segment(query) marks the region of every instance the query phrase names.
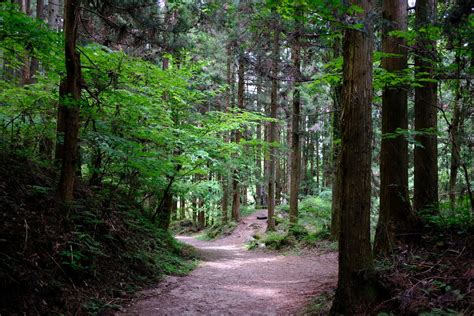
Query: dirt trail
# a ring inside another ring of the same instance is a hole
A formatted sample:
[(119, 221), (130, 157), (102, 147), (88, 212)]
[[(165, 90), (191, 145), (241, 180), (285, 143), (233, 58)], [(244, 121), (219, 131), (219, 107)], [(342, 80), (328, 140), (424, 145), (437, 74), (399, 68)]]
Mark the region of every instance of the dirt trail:
[(335, 253), (303, 255), (283, 255), (259, 251), (247, 251), (243, 244), (257, 231), (265, 231), (266, 224), (264, 220), (257, 220), (255, 216), (265, 214), (264, 210), (243, 219), (238, 227), (230, 236), (214, 241), (201, 241), (191, 237), (177, 237), (182, 241), (196, 247), (203, 261), (201, 265), (189, 275), (184, 277), (169, 277), (153, 289), (145, 291), (120, 315), (286, 315), (299, 313), (312, 297), (324, 291), (335, 287), (337, 276), (337, 258)]

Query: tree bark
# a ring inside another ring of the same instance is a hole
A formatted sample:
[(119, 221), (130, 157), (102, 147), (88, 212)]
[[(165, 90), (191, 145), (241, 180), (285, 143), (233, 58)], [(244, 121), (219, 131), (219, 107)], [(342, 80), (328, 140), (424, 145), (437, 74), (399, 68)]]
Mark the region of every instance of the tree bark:
[(204, 202), (202, 198), (199, 198), (198, 207), (199, 208), (198, 215), (198, 227), (200, 230), (204, 229), (205, 225), (205, 217), (204, 206)]
[[(37, 72), (39, 68), (39, 62), (37, 58), (33, 56), (31, 59), (29, 69), (29, 76), (27, 84), (28, 83), (35, 83), (34, 76)], [(36, 18), (39, 19), (43, 20), (44, 18), (44, 0), (37, 0), (36, 5)]]
[[(403, 85), (395, 85), (389, 84), (383, 89), (382, 102), (382, 135), (380, 159), (380, 212), (377, 226), (374, 249), (377, 255), (381, 255), (389, 253), (396, 242), (407, 240), (415, 230), (417, 221), (410, 204), (408, 190), (408, 143), (403, 134), (396, 135), (397, 129), (408, 130), (407, 86)], [(389, 35), (393, 31), (407, 31), (407, 1), (383, 1), (383, 18), (384, 24), (382, 36), (382, 49), (384, 53), (398, 55), (394, 57), (382, 58), (382, 68), (395, 75), (405, 76), (404, 71), (407, 67), (407, 50), (406, 42), (403, 38)]]
[[(415, 130), (424, 134), (414, 136), (415, 140), (420, 144), (415, 147), (414, 154), (414, 207), (417, 212), (424, 211), (431, 213), (436, 213), (438, 204), (438, 166), (437, 137), (435, 133), (437, 128), (437, 82), (418, 82), (423, 86), (415, 88)], [(434, 71), (435, 48), (436, 42), (427, 38), (427, 35), (421, 32), (417, 40), (417, 54), (415, 58), (415, 75), (416, 79), (433, 79)], [(432, 26), (436, 18), (436, 0), (417, 0), (416, 7), (416, 28), (419, 30)]]
[[(341, 114), (342, 106), (341, 102), (342, 86), (338, 83), (333, 89), (333, 130), (332, 138), (333, 152), (332, 162), (334, 166), (333, 169), (332, 203), (331, 208), (331, 240), (338, 240), (340, 233), (341, 200), (342, 186), (340, 156), (341, 144)], [(336, 56), (340, 56), (340, 44), (335, 47)]]
[[(50, 28), (58, 32), (61, 24), (60, 9), (60, 0), (48, 0), (48, 24)], [(66, 10), (66, 0), (64, 6)], [(65, 14), (64, 18), (66, 19), (66, 11)]]
[[(245, 80), (244, 76), (245, 72), (245, 66), (243, 52), (241, 51), (239, 55), (238, 64), (238, 86), (237, 90), (238, 100), (238, 106), (240, 109), (244, 109), (244, 98)], [(240, 196), (239, 173), (238, 169), (234, 170), (233, 185), (233, 193), (232, 214), (232, 218), (236, 221), (240, 221)], [(237, 130), (235, 133), (235, 141), (237, 144), (240, 143), (241, 135), (241, 131)]]
[[(457, 145), (459, 144), (458, 139), (459, 130), (461, 121), (461, 111), (462, 89), (461, 80), (457, 79), (456, 96), (453, 105), (453, 118), (449, 128), (450, 135), (451, 141), (451, 153), (449, 187), (449, 195), (451, 210), (455, 211), (456, 203), (456, 193), (457, 173), (459, 168), (460, 162), (460, 157)], [(458, 67), (457, 72), (460, 73), (461, 66), (461, 62), (460, 53), (456, 51), (456, 63)]]
[[(291, 155), (290, 180), (290, 209), (289, 211), (290, 225), (296, 224), (298, 219), (298, 203), (301, 160), (300, 145), (300, 77), (301, 79), (300, 72), (301, 63), (300, 56), (300, 44), (299, 42), (301, 34), (301, 25), (299, 21), (297, 21), (292, 46), (292, 56), (294, 83), (292, 111), (291, 147), (290, 151)], [(301, 10), (298, 6), (296, 9), (296, 15), (298, 19), (301, 15)]]
[(182, 220), (186, 218), (186, 201), (184, 197), (185, 196), (181, 196), (180, 201), (180, 220)]
[(80, 123), (81, 82), (82, 78), (81, 71), (80, 56), (76, 49), (76, 43), (78, 22), (78, 18), (80, 7), (80, 0), (66, 0), (64, 7), (64, 15), (65, 53), (66, 75), (61, 84), (59, 112), (62, 113), (58, 121), (58, 126), (63, 126), (63, 143), (61, 155), (61, 170), (58, 188), (58, 197), (60, 202), (63, 203), (72, 201), (74, 188), (77, 163), (77, 155), (78, 139)]
[[(276, 151), (274, 145), (278, 140), (277, 133), (277, 123), (272, 121), (269, 127), (269, 139), (270, 145), (268, 171), (268, 208), (267, 231), (275, 231), (275, 221), (274, 217), (275, 209), (275, 195), (276, 173)], [(278, 25), (274, 30), (272, 48), (272, 64), (271, 75), (272, 73), (271, 92), (270, 116), (273, 120), (277, 118), (278, 104), (278, 81), (277, 79), (279, 70), (280, 40), (280, 31)]]
[[(227, 84), (225, 100), (225, 109), (226, 113), (232, 105), (232, 90), (233, 84), (232, 65), (233, 53), (232, 48), (232, 44), (228, 42), (226, 49), (227, 54), (226, 67), (226, 76)], [(222, 216), (222, 223), (225, 224), (228, 222), (228, 210), (230, 191), (230, 184), (226, 174), (226, 172), (224, 172), (221, 180), (222, 184), (222, 189), (223, 195), (221, 200)], [(224, 142), (229, 142), (230, 138), (228, 133), (225, 133), (224, 138)]]
[(364, 24), (363, 30), (346, 29), (344, 38), (343, 53), (344, 58), (342, 102), (343, 109), (341, 131), (342, 129), (341, 164), (341, 232), (339, 240), (339, 276), (336, 294), (331, 310), (331, 315), (351, 315), (366, 312), (375, 298), (373, 270), (373, 261), (370, 240), (371, 178), (372, 130), (371, 111), (372, 89), (372, 69), (373, 37), (371, 21), (369, 17), (372, 13), (372, 0), (350, 0), (348, 4), (360, 6), (364, 12), (355, 14), (355, 20)]

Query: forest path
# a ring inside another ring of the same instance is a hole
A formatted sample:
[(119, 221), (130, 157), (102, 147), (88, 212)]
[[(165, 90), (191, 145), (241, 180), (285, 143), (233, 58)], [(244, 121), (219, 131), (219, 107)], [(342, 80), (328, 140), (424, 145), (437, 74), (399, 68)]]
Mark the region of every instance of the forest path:
[(191, 274), (183, 277), (169, 276), (155, 288), (143, 292), (121, 315), (286, 315), (299, 313), (313, 296), (335, 287), (337, 279), (337, 253), (316, 253), (301, 255), (282, 255), (259, 250), (249, 251), (245, 249), (245, 243), (256, 232), (266, 230), (266, 220), (257, 220), (257, 216), (265, 215), (266, 211), (262, 210), (243, 219), (231, 235), (212, 241), (203, 241), (187, 236), (179, 236), (178, 239), (195, 247), (203, 261)]

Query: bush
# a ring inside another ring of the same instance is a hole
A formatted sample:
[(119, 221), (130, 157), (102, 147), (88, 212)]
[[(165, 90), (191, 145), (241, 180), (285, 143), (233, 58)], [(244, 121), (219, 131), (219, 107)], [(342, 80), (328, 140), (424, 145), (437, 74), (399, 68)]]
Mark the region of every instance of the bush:
[(266, 247), (270, 249), (279, 250), (285, 247), (290, 246), (291, 246), (297, 243), (295, 237), (287, 234), (283, 234), (278, 232), (269, 232), (262, 238), (262, 242)]
[(294, 225), (289, 228), (289, 234), (293, 236), (299, 241), (303, 240), (304, 238), (308, 236), (308, 232), (306, 228), (304, 226), (296, 224), (297, 225)]
[(237, 222), (231, 222), (229, 223), (224, 225), (220, 224), (215, 224), (206, 230), (205, 235), (209, 240), (212, 239), (218, 238), (218, 237), (230, 235), (237, 226)]
[(427, 224), (442, 229), (449, 229), (454, 228), (464, 230), (468, 230), (474, 228), (474, 217), (472, 214), (470, 207), (470, 203), (467, 196), (461, 200), (456, 209), (452, 210), (449, 202), (444, 202), (440, 203), (439, 208), (439, 213), (434, 215), (428, 214), (421, 214)]

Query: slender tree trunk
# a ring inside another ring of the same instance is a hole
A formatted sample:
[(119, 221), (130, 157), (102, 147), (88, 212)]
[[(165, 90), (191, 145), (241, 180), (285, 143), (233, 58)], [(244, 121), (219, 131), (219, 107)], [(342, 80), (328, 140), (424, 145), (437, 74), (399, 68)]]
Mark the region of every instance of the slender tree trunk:
[(228, 221), (228, 213), (229, 195), (229, 182), (226, 177), (224, 177), (222, 178), (223, 186), (223, 196), (221, 201), (222, 215), (222, 221), (225, 225)]
[[(286, 129), (286, 139), (288, 151), (286, 156), (285, 177), (285, 191), (286, 199), (288, 199), (288, 204), (289, 202), (290, 191), (291, 175), (291, 165), (292, 155), (291, 151), (292, 139), (292, 118), (290, 110), (289, 109), (286, 113), (287, 128)], [(287, 107), (288, 109), (289, 107), (289, 103)]]
[[(435, 133), (437, 129), (437, 82), (419, 82), (423, 86), (415, 88), (415, 130), (424, 134), (420, 135), (416, 135), (415, 139), (420, 145), (415, 147), (414, 154), (414, 207), (417, 212), (422, 211), (437, 212), (438, 198), (438, 166), (437, 137)], [(417, 54), (415, 58), (415, 75), (417, 79), (433, 79), (436, 41), (427, 38), (429, 35), (421, 33), (417, 41)], [(419, 30), (430, 27), (436, 19), (436, 0), (417, 0), (416, 7), (416, 28)]]
[(186, 218), (186, 201), (184, 197), (185, 196), (181, 196), (180, 201), (180, 219), (182, 220)]
[(330, 144), (325, 141), (326, 136), (326, 132), (322, 132), (323, 144), (322, 148), (323, 164), (323, 177), (322, 186), (323, 188), (327, 188), (332, 186), (331, 179), (332, 181), (332, 176), (331, 163), (330, 161), (332, 157), (331, 156)]
[(339, 240), (339, 276), (336, 294), (331, 311), (331, 315), (352, 315), (367, 312), (368, 308), (375, 298), (373, 279), (373, 261), (370, 240), (371, 178), (372, 130), (371, 111), (372, 89), (372, 69), (373, 37), (371, 21), (369, 17), (372, 13), (372, 0), (350, 0), (348, 4), (360, 6), (364, 11), (356, 15), (355, 20), (364, 24), (363, 30), (347, 29), (345, 33), (343, 50), (344, 54), (342, 103), (343, 109), (342, 121), (341, 172), (341, 232)]
[(62, 113), (58, 126), (64, 127), (63, 140), (63, 145), (61, 159), (61, 170), (58, 188), (58, 195), (59, 201), (63, 203), (72, 201), (75, 181), (76, 170), (77, 166), (78, 142), (80, 123), (81, 79), (82, 80), (80, 59), (80, 55), (76, 50), (76, 43), (78, 22), (78, 18), (80, 7), (80, 0), (66, 0), (64, 8), (65, 59), (66, 67), (66, 78), (63, 79), (60, 90), (60, 112)]
[[(340, 233), (341, 202), (342, 186), (340, 157), (341, 141), (341, 114), (342, 106), (341, 102), (342, 86), (338, 83), (333, 89), (333, 136), (332, 134), (333, 153), (332, 162), (334, 166), (333, 171), (332, 202), (331, 209), (332, 216), (331, 217), (331, 240), (338, 240)], [(337, 56), (340, 56), (340, 45), (336, 45), (335, 50)]]
[[(265, 203), (263, 200), (264, 190), (264, 186), (262, 182), (264, 171), (266, 171), (262, 167), (262, 150), (260, 146), (255, 151), (256, 155), (255, 160), (255, 204), (256, 208), (263, 208)], [(256, 88), (256, 101), (257, 111), (261, 111), (262, 104), (261, 100), (262, 88), (262, 80), (261, 76), (257, 73)], [(256, 127), (256, 140), (261, 141), (265, 135), (262, 136), (262, 124), (258, 124)], [(260, 67), (261, 59), (260, 57), (257, 57), (257, 66), (255, 67)]]
[(204, 202), (202, 198), (199, 198), (198, 207), (199, 208), (198, 215), (198, 227), (200, 230), (204, 229), (205, 225), (205, 215), (204, 206)]
[[(461, 118), (461, 111), (462, 89), (461, 80), (459, 79), (457, 80), (456, 95), (455, 100), (453, 104), (453, 118), (449, 129), (451, 141), (451, 158), (450, 167), (449, 190), (449, 195), (451, 210), (455, 211), (456, 203), (456, 193), (457, 173), (459, 168), (460, 162), (459, 152), (457, 147), (459, 130)], [(461, 68), (461, 62), (460, 53), (456, 51), (456, 63), (458, 66), (457, 72), (459, 77)]]
[[(382, 98), (382, 137), (380, 159), (380, 213), (377, 228), (374, 248), (377, 255), (381, 255), (390, 252), (396, 241), (406, 240), (416, 229), (417, 220), (411, 208), (408, 191), (408, 143), (403, 134), (394, 136), (398, 129), (408, 130), (407, 86), (403, 85), (389, 85), (384, 88)], [(407, 55), (406, 42), (403, 38), (389, 35), (393, 31), (407, 31), (407, 0), (391, 2), (383, 1), (383, 13), (384, 25), (382, 37), (382, 48), (384, 53), (398, 55), (394, 57), (384, 58), (381, 66), (393, 75), (404, 76), (404, 71), (407, 67)]]
[(195, 226), (197, 223), (197, 199), (194, 197), (193, 197), (191, 202), (192, 216), (192, 220)]
[[(283, 188), (282, 177), (283, 179), (282, 172), (282, 164), (280, 159), (278, 155), (274, 156), (275, 162), (275, 167), (276, 171), (275, 178), (275, 205), (279, 205), (281, 203)], [(280, 137), (279, 128), (277, 125), (276, 132), (277, 138), (277, 142), (280, 142)]]
[(177, 199), (173, 199), (172, 202), (171, 212), (172, 216), (172, 220), (176, 221), (178, 218), (178, 201)]
[[(59, 31), (61, 18), (60, 15), (60, 0), (48, 0), (48, 24), (51, 29), (57, 31)], [(66, 8), (66, 0), (65, 1), (65, 5), (64, 5)], [(66, 18), (66, 13), (65, 15), (65, 20)]]
[[(269, 141), (271, 144), (269, 155), (268, 178), (268, 208), (267, 231), (275, 231), (275, 221), (274, 217), (275, 209), (275, 195), (276, 161), (277, 161), (276, 152), (274, 145), (278, 140), (277, 133), (277, 122), (270, 122), (269, 131)], [(280, 31), (277, 26), (274, 30), (272, 48), (272, 63), (271, 76), (272, 74), (271, 93), (270, 118), (277, 119), (278, 103), (278, 81), (277, 79), (279, 70), (280, 40)]]
[[(225, 102), (225, 109), (226, 113), (232, 105), (233, 78), (232, 71), (232, 44), (228, 43), (226, 50), (227, 54), (226, 69), (226, 74), (227, 84)], [(228, 221), (228, 210), (230, 191), (230, 184), (226, 173), (224, 172), (221, 179), (222, 183), (222, 189), (223, 195), (221, 200), (222, 216), (222, 223), (226, 224)], [(230, 138), (228, 133), (225, 133), (224, 138), (224, 142), (229, 142)]]
[[(300, 42), (299, 44), (301, 28), (300, 22), (297, 22), (297, 24), (292, 45), (292, 58), (294, 77), (294, 84), (292, 110), (291, 151), (290, 188), (290, 211), (289, 209), (290, 224), (293, 225), (297, 223), (298, 217), (298, 204), (300, 173), (301, 156), (300, 151), (300, 77), (301, 79), (300, 72), (301, 63), (300, 56)], [(301, 16), (301, 10), (298, 6), (296, 15)]]
[[(34, 78), (35, 74), (38, 72), (39, 66), (39, 62), (37, 58), (35, 57), (31, 57), (31, 60), (29, 70), (29, 74), (28, 83), (32, 83), (35, 81)], [(44, 0), (37, 0), (36, 5), (36, 18), (39, 19), (43, 20), (44, 18)]]
[[(237, 91), (238, 97), (238, 105), (240, 109), (244, 109), (244, 103), (245, 77), (244, 79), (245, 69), (243, 52), (241, 51), (239, 56), (238, 67), (238, 87)], [(241, 220), (240, 219), (240, 197), (239, 172), (238, 170), (235, 170), (233, 180), (233, 193), (232, 214), (232, 218), (237, 221)], [(235, 132), (235, 141), (237, 144), (240, 143), (241, 135), (240, 129)]]

